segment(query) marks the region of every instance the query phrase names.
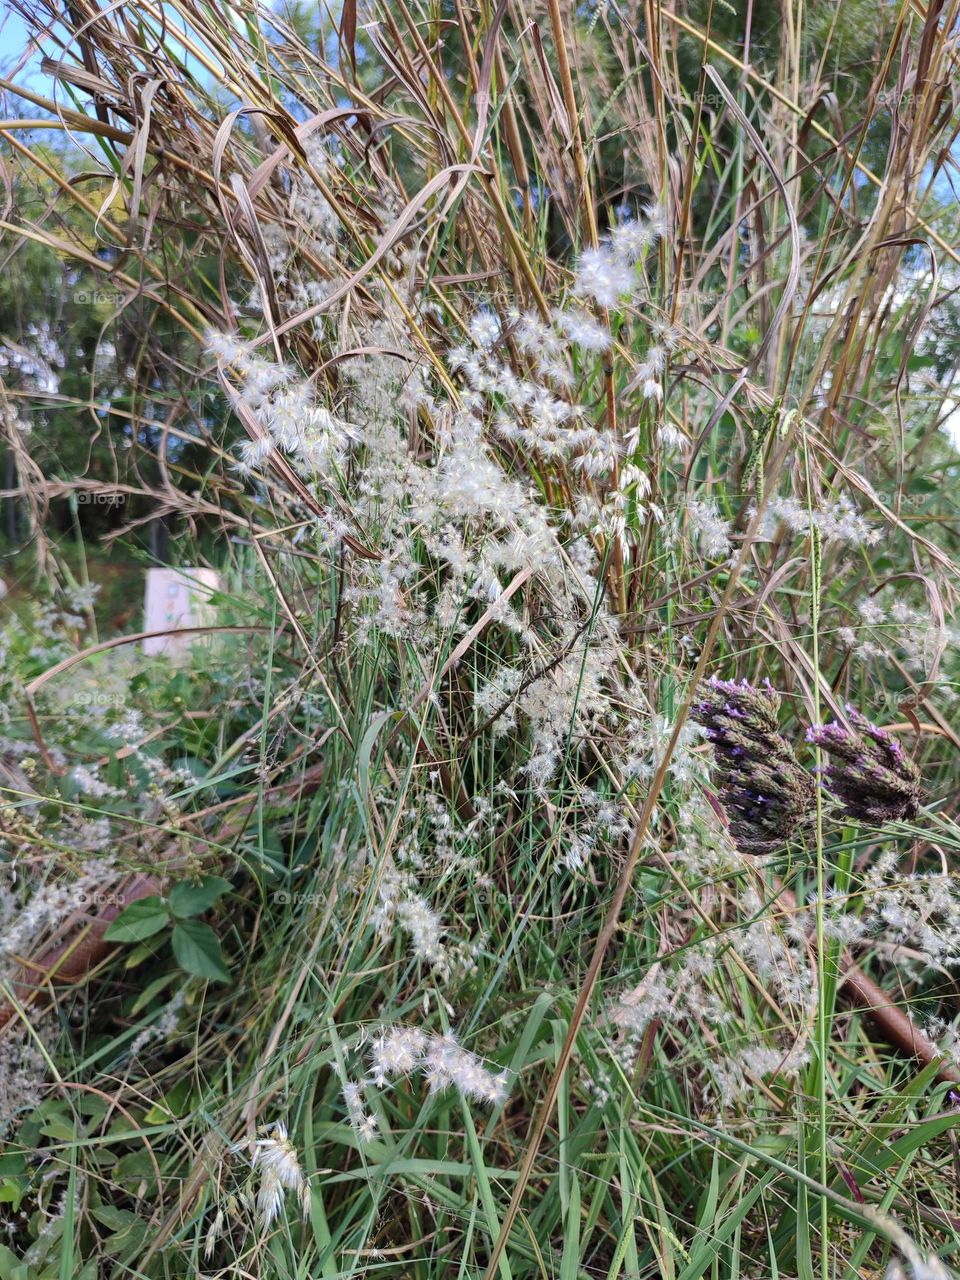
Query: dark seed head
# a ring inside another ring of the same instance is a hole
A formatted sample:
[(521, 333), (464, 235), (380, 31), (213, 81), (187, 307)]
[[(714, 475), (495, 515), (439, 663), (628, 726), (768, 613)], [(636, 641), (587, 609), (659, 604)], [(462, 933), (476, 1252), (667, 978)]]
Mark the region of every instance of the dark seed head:
[(807, 740), (830, 755), (830, 762), (823, 771), (826, 786), (840, 803), (845, 814), (853, 819), (874, 825), (917, 817), (922, 799), (919, 770), (906, 756), (900, 744), (886, 731), (873, 724), (849, 704), (846, 709), (850, 728), (835, 721), (807, 731)]
[(731, 836), (743, 853), (764, 854), (780, 851), (793, 836), (809, 826), (816, 808), (814, 783), (800, 765), (790, 744), (778, 731), (779, 697), (769, 685), (760, 690), (746, 682), (723, 681), (715, 678), (707, 683), (704, 694), (692, 709), (692, 717), (703, 726), (714, 750), (715, 772), (720, 785), (720, 797), (729, 818)]

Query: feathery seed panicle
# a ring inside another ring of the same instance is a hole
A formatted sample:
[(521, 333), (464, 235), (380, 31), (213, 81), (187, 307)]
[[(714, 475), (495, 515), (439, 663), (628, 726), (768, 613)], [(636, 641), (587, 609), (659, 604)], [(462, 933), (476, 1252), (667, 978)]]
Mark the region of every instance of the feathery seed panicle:
[[(383, 1027), (370, 1047), (371, 1083), (378, 1088), (383, 1088), (398, 1077), (406, 1078), (419, 1071), (423, 1074), (433, 1093), (453, 1086), (465, 1099), (492, 1105), (505, 1101), (508, 1089), (508, 1076), (506, 1071), (493, 1072), (475, 1055), (461, 1046), (451, 1032), (441, 1037), (429, 1035), (418, 1028), (402, 1026)], [(356, 1094), (348, 1098), (348, 1108), (356, 1109)]]
[(280, 449), (306, 479), (328, 481), (332, 468), (342, 466), (347, 449), (357, 438), (356, 430), (317, 401), (313, 388), (293, 370), (253, 355), (245, 344), (229, 336), (211, 332), (207, 336), (207, 347), (220, 363), (232, 369), (240, 377), (239, 396), (263, 428), (265, 435), (242, 443), (237, 469), (245, 475), (257, 470), (276, 448)]
[[(257, 1212), (262, 1229), (266, 1231), (280, 1215), (287, 1192), (294, 1192), (304, 1217), (309, 1212), (310, 1198), (309, 1184), (301, 1166), (299, 1156), (282, 1121), (276, 1121), (262, 1130), (262, 1135), (254, 1138), (251, 1168), (259, 1177), (256, 1198)], [(238, 1143), (231, 1149), (235, 1152), (248, 1150), (248, 1143)]]
[(714, 560), (722, 560), (727, 558), (731, 553), (730, 530), (730, 522), (722, 518), (717, 510), (715, 502), (708, 500), (688, 499), (685, 508), (699, 545), (705, 557)]
[(378, 1130), (378, 1117), (366, 1109), (364, 1087), (362, 1083), (351, 1081), (343, 1085), (343, 1095), (349, 1119), (360, 1143), (369, 1143), (376, 1138)]

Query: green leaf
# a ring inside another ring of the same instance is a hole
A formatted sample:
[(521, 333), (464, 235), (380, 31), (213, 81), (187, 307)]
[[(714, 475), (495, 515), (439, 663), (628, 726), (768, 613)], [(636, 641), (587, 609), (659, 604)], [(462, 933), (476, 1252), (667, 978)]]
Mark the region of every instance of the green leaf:
[(43, 1134), (60, 1142), (71, 1142), (75, 1136), (75, 1126), (72, 1122), (61, 1116), (52, 1115), (43, 1122), (42, 1129)]
[(164, 1124), (174, 1118), (184, 1116), (189, 1109), (191, 1082), (185, 1078), (180, 1080), (147, 1111), (143, 1118), (143, 1125), (155, 1125)]
[(232, 888), (231, 883), (219, 876), (204, 876), (198, 881), (186, 881), (179, 883), (172, 888), (168, 897), (170, 907), (174, 915), (180, 918), (196, 916), (207, 910), (222, 896)]
[(137, 942), (149, 937), (163, 929), (169, 921), (169, 914), (163, 901), (158, 895), (152, 895), (131, 903), (121, 913), (108, 927), (104, 935), (105, 940), (109, 942)]
[(137, 1215), (131, 1211), (113, 1206), (108, 1204), (104, 1204), (92, 1210), (95, 1219), (114, 1233), (122, 1233), (139, 1220)]
[(19, 1179), (5, 1178), (0, 1183), (0, 1204), (5, 1203), (11, 1204), (15, 1212), (19, 1210), (25, 1191), (26, 1179)]
[(230, 977), (217, 936), (207, 924), (193, 920), (185, 920), (176, 924), (172, 933), (173, 951), (178, 963), (186, 972), (200, 977), (229, 982)]
[(152, 939), (148, 939), (135, 945), (127, 952), (124, 964), (125, 969), (135, 968), (154, 955), (164, 941), (155, 935)]
[(0, 1280), (28, 1280), (37, 1273), (26, 1264), (21, 1262), (7, 1246), (0, 1245)]
[(129, 1011), (131, 1016), (135, 1016), (142, 1012), (158, 994), (175, 981), (181, 981), (180, 976), (176, 971), (172, 970), (162, 974), (148, 985), (135, 997)]

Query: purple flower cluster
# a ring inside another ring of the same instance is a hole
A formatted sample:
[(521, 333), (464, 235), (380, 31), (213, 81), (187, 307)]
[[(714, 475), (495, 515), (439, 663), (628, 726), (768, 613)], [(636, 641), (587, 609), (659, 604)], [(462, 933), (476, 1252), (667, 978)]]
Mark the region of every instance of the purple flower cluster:
[[(815, 812), (816, 785), (797, 760), (794, 750), (778, 730), (779, 697), (768, 683), (761, 690), (744, 681), (725, 681), (714, 677), (692, 709), (692, 717), (703, 726), (713, 747), (715, 774), (719, 782), (720, 798), (730, 820), (730, 833), (740, 850), (750, 854), (766, 854), (781, 851), (791, 838), (810, 830)], [(917, 817), (922, 799), (919, 771), (889, 732), (871, 723), (853, 707), (846, 705), (846, 723), (834, 722), (807, 730), (807, 741), (825, 751), (831, 760), (822, 770), (823, 781), (847, 817), (874, 825)]]
[(922, 799), (919, 771), (904, 753), (900, 743), (886, 731), (873, 724), (849, 704), (845, 708), (850, 728), (836, 721), (807, 731), (807, 740), (829, 754), (831, 761), (823, 770), (827, 787), (840, 803), (845, 814), (856, 820), (876, 825), (896, 820), (908, 820), (917, 817)]
[(720, 784), (720, 798), (729, 817), (731, 835), (741, 852), (760, 855), (781, 851), (795, 834), (809, 828), (815, 811), (815, 785), (799, 763), (791, 746), (778, 730), (779, 697), (769, 685), (761, 691), (745, 681), (725, 681), (714, 678), (708, 682), (704, 696), (692, 707), (692, 717), (705, 728), (707, 737), (714, 747), (715, 771)]

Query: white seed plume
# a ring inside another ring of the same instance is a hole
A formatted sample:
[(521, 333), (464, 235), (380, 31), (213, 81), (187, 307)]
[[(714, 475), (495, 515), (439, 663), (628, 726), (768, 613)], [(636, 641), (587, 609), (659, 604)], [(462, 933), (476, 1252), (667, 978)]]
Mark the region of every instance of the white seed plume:
[[(255, 1139), (251, 1167), (260, 1174), (256, 1200), (258, 1216), (263, 1230), (268, 1229), (280, 1214), (287, 1191), (293, 1191), (297, 1197), (304, 1217), (310, 1209), (310, 1189), (296, 1150), (282, 1121), (277, 1121), (265, 1129), (263, 1135)], [(247, 1145), (241, 1143), (231, 1149), (237, 1152)]]

